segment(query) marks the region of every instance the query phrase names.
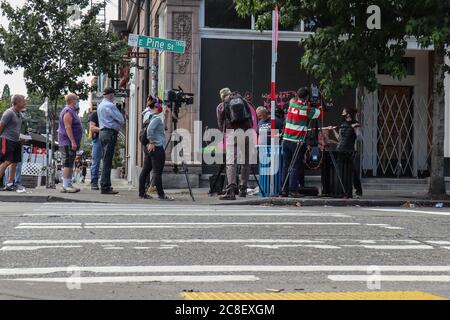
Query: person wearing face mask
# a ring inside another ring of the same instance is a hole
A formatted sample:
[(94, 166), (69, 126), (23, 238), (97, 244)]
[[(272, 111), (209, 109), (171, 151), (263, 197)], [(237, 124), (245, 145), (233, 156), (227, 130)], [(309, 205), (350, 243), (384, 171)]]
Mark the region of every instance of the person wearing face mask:
[(143, 122), (147, 127), (145, 129), (145, 137), (140, 137), (141, 143), (143, 144), (145, 157), (144, 160), (144, 165), (139, 178), (139, 197), (142, 199), (152, 199), (152, 197), (146, 193), (147, 180), (151, 171), (153, 174), (153, 178), (154, 184), (157, 190), (158, 200), (172, 201), (174, 198), (165, 194), (162, 183), (162, 174), (165, 163), (165, 152), (164, 148), (165, 144), (165, 129), (162, 111), (162, 102), (156, 97), (148, 100), (147, 108), (143, 114)]
[(339, 132), (337, 132), (335, 128), (332, 128), (335, 135), (338, 141), (336, 149), (338, 152), (338, 156), (337, 163), (342, 182), (345, 188), (344, 195), (348, 198), (352, 198), (353, 194), (353, 184), (355, 187), (357, 197), (361, 197), (363, 192), (361, 182), (354, 161), (356, 155), (355, 146), (356, 141), (362, 141), (362, 133), (360, 124), (356, 119), (356, 110), (349, 108), (345, 108), (342, 112), (342, 122), (339, 128)]

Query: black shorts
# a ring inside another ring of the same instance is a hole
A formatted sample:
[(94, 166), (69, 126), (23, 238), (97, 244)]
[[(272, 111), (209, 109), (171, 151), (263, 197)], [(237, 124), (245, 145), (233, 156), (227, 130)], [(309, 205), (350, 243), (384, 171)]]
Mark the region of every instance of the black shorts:
[(76, 156), (76, 151), (73, 150), (71, 146), (60, 146), (61, 159), (63, 167), (72, 168), (74, 167), (74, 164)]
[(18, 163), (22, 161), (22, 144), (19, 142), (14, 141), (6, 139), (7, 138), (1, 138), (1, 154), (0, 154), (2, 162)]

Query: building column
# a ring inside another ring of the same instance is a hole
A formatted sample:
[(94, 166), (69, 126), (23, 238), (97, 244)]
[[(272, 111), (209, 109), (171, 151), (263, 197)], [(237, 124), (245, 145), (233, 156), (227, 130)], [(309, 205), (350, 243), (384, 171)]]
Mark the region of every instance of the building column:
[[(167, 14), (165, 22), (165, 31), (168, 39), (172, 39), (185, 41), (186, 45), (186, 50), (184, 54), (165, 53), (165, 73), (164, 85), (166, 91), (180, 86), (187, 93), (194, 93), (194, 104), (189, 106), (183, 105), (180, 111), (180, 116), (178, 124), (178, 128), (188, 130), (191, 134), (191, 142), (192, 152), (189, 160), (194, 161), (194, 152), (199, 150), (193, 150), (194, 142), (194, 122), (200, 120), (199, 99), (200, 55), (200, 47), (199, 24), (200, 4), (200, 0), (167, 0)], [(185, 162), (190, 163), (190, 161)]]

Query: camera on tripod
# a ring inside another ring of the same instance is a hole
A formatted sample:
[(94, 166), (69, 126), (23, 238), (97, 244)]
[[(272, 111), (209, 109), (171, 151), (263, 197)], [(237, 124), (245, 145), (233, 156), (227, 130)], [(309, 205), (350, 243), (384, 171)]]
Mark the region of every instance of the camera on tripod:
[(182, 104), (191, 105), (193, 104), (194, 98), (193, 99), (194, 95), (193, 93), (185, 93), (181, 87), (179, 85), (178, 89), (174, 89), (167, 91), (166, 103), (168, 103), (170, 107), (173, 103), (176, 106), (181, 106)]
[(321, 97), (319, 87), (313, 84), (311, 84), (310, 93), (310, 99), (309, 104), (310, 102), (311, 107), (317, 108), (321, 106)]

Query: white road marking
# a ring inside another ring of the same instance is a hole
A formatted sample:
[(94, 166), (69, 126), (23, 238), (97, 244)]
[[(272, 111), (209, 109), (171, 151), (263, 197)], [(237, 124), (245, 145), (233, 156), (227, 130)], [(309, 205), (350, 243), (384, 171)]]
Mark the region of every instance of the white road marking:
[(442, 245), (450, 245), (450, 241), (425, 241), (425, 242), (433, 244)]
[(222, 217), (254, 217), (267, 216), (274, 217), (272, 216), (301, 217), (322, 217), (345, 218), (349, 218), (350, 216), (341, 214), (329, 213), (310, 213), (266, 212), (251, 213), (249, 212), (240, 213), (232, 212), (192, 212), (188, 213), (178, 212), (142, 212), (142, 210), (137, 210), (140, 212), (134, 213), (130, 213), (131, 209), (126, 212), (110, 212), (96, 213), (91, 211), (89, 212), (82, 212), (78, 213), (68, 212), (61, 212), (33, 213), (22, 214), (25, 217), (40, 217), (63, 216), (75, 216), (73, 217), (81, 216), (92, 217), (115, 216), (141, 216), (145, 217), (160, 216), (195, 216)]
[(246, 247), (255, 248), (273, 249), (288, 248), (304, 247), (308, 248), (327, 249), (340, 249), (340, 247), (339, 246), (327, 245), (302, 245), (298, 244), (300, 245), (246, 245)]
[(420, 210), (402, 209), (367, 209), (372, 211), (389, 212), (409, 213), (417, 213), (424, 214), (437, 215), (450, 216), (450, 212), (446, 211), (428, 211)]
[(372, 249), (393, 250), (411, 250), (411, 249), (415, 250), (434, 249), (434, 247), (433, 246), (423, 245), (361, 245), (341, 245), (344, 247), (362, 247), (368, 249)]
[(328, 240), (309, 240), (303, 239), (299, 240), (293, 239), (91, 239), (69, 240), (42, 240), (7, 240), (2, 243), (6, 245), (19, 244), (98, 244), (105, 243), (109, 244), (114, 243), (313, 243), (321, 243)]
[(29, 251), (45, 249), (50, 249), (69, 248), (82, 248), (83, 246), (76, 245), (74, 246), (5, 246), (0, 249), (0, 251)]
[[(386, 266), (373, 264), (375, 265), (291, 265), (207, 265), (155, 266), (81, 266), (76, 269), (81, 272), (104, 273), (183, 273), (219, 272), (223, 273), (234, 272), (331, 272), (367, 272), (375, 267), (382, 272), (445, 272), (450, 272), (450, 265), (446, 266), (438, 266), (432, 265), (428, 266), (420, 265), (398, 265)], [(0, 276), (37, 275), (56, 273), (68, 273), (69, 267), (42, 267), (40, 268), (10, 268), (0, 269)]]
[(256, 281), (260, 279), (252, 275), (215, 275), (201, 276), (186, 275), (182, 276), (132, 276), (110, 277), (91, 277), (47, 278), (28, 278), (6, 279), (12, 281), (40, 282), (63, 283), (95, 284), (102, 283), (124, 283), (147, 282), (241, 282)]
[(363, 282), (372, 281), (375, 279), (381, 282), (450, 282), (450, 276), (444, 275), (435, 275), (431, 276), (427, 275), (379, 275), (375, 276), (371, 275), (367, 276), (368, 275), (329, 275), (327, 279), (334, 281), (340, 281)]
[(216, 227), (243, 227), (266, 226), (295, 226), (302, 225), (325, 226), (358, 226), (362, 224), (358, 223), (321, 222), (320, 222), (181, 222), (177, 223), (22, 223), (14, 228), (19, 229), (142, 229), (165, 228), (193, 228)]

